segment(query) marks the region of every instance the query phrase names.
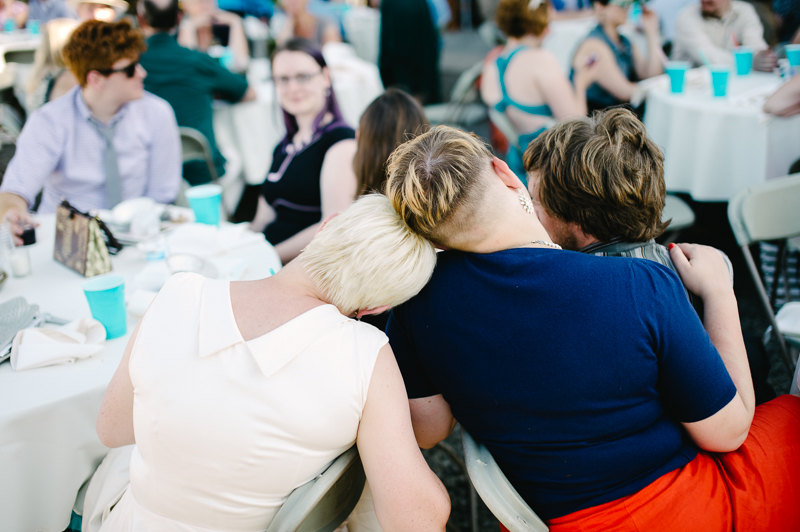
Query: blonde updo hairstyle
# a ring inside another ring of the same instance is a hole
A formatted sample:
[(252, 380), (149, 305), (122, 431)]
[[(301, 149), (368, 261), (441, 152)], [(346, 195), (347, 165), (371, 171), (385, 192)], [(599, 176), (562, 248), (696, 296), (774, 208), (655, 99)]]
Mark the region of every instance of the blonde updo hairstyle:
[(379, 194), (369, 194), (361, 197), (346, 210), (326, 223), (298, 258), (305, 271), (316, 285), (343, 314), (350, 315), (356, 311), (388, 305), (393, 307), (403, 303), (418, 293), (430, 279), (436, 262), (436, 252), (431, 242), (412, 231), (393, 208), (386, 196)]
[(391, 155), (387, 164), (387, 174), (386, 193), (395, 209), (412, 230), (425, 237), (448, 248), (453, 248), (454, 239), (468, 231), (480, 222), (487, 182), (484, 175), (491, 166), (492, 155), (486, 145), (476, 135), (446, 126), (437, 126), (399, 146)]
[(507, 37), (520, 38), (526, 35), (541, 36), (547, 28), (549, 20), (549, 4), (548, 0), (542, 0), (540, 4), (532, 9), (530, 0), (500, 0), (496, 12), (495, 20), (499, 28)]

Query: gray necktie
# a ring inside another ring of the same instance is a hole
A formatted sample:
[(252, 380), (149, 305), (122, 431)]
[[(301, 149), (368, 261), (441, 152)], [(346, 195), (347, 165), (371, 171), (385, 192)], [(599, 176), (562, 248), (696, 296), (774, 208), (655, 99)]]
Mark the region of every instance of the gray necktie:
[(90, 122), (106, 142), (104, 153), (105, 184), (108, 203), (108, 208), (111, 209), (121, 201), (121, 185), (116, 151), (113, 142), (113, 138), (115, 133), (116, 123), (103, 127), (90, 118)]

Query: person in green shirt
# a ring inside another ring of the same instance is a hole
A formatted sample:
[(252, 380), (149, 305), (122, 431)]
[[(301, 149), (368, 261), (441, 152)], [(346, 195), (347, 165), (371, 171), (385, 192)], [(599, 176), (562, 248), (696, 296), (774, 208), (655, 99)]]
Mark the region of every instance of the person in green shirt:
[[(212, 149), (217, 175), (223, 175), (225, 160), (216, 146), (212, 122), (212, 100), (216, 97), (236, 102), (256, 99), (256, 95), (243, 76), (229, 72), (215, 59), (203, 53), (182, 47), (178, 44), (174, 35), (179, 22), (178, 0), (144, 0), (138, 3), (139, 22), (147, 38), (148, 50), (140, 57), (140, 63), (148, 73), (144, 83), (146, 90), (166, 100), (173, 107), (179, 126), (193, 128), (205, 135)], [(211, 178), (207, 165), (201, 161), (184, 163), (183, 176), (192, 186), (209, 182)]]

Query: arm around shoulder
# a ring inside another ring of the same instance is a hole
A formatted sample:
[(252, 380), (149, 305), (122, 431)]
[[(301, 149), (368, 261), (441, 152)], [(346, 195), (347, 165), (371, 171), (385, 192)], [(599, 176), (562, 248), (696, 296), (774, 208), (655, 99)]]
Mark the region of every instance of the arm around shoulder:
[(358, 432), (357, 444), (371, 488), (377, 517), (382, 529), (387, 532), (407, 532), (444, 531), (450, 510), (449, 497), (444, 487), (428, 466), (416, 443), (409, 413), (409, 405), (402, 377), (390, 347), (386, 344), (379, 352), (370, 383), (367, 398)]

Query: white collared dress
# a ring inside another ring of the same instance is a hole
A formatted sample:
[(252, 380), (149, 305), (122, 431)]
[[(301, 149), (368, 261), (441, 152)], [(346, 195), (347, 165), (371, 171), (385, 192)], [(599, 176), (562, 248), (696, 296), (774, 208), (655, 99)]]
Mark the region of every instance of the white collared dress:
[(244, 342), (232, 313), (229, 281), (207, 280), (196, 274), (177, 274), (164, 286), (142, 321), (129, 366), (134, 392), (134, 425), (136, 445), (131, 458), (131, 486), (103, 525), (102, 531), (219, 531), (252, 532), (265, 530), (290, 491), (317, 476), (335, 458), (354, 444), (377, 354), (387, 341), (382, 331), (345, 317), (332, 305), (318, 306), (259, 338)]

